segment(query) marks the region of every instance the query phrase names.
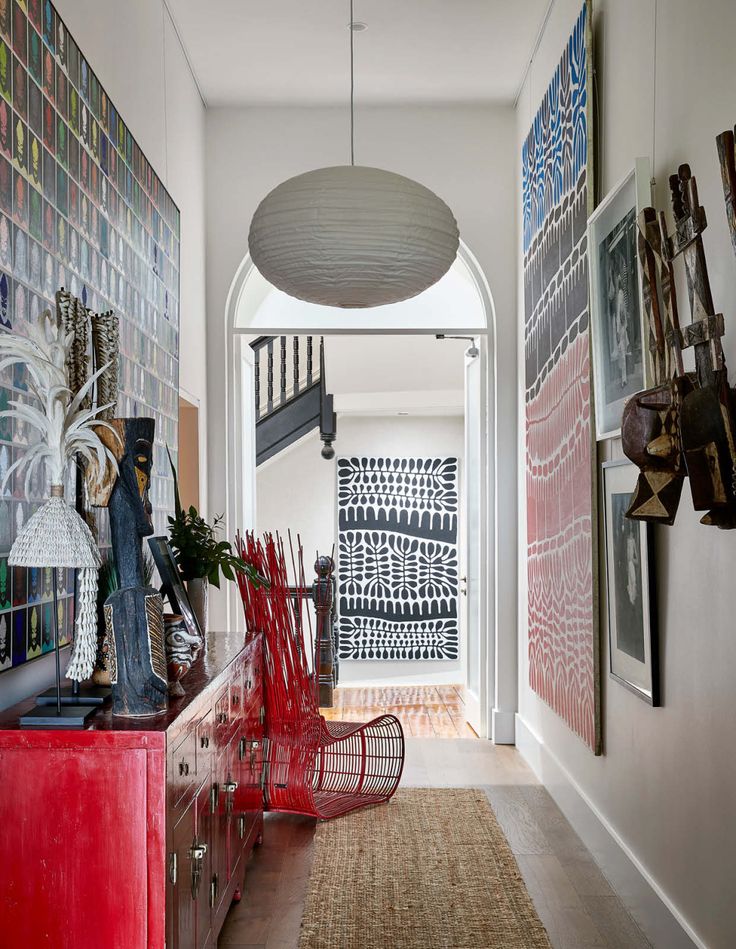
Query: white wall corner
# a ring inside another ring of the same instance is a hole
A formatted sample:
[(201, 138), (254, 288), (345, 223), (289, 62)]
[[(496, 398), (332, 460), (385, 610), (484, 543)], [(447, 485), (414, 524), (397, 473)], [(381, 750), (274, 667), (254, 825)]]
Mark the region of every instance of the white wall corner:
[(550, 794), (583, 842), (626, 907), (656, 949), (708, 949), (707, 945), (697, 934), (633, 851), (575, 781), (565, 767), (522, 717), (516, 713), (516, 746)]
[(516, 734), (515, 723), (516, 713), (513, 711), (506, 711), (497, 708), (493, 708), (492, 713), (492, 733), (494, 744), (514, 745), (516, 742)]

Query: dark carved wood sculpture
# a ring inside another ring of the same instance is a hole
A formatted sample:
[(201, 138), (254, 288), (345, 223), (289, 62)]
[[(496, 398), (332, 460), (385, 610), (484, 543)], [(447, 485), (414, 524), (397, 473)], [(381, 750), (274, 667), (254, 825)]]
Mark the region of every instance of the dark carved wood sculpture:
[(119, 587), (105, 602), (105, 615), (110, 651), (113, 715), (136, 716), (156, 714), (166, 708), (168, 690), (164, 641), (163, 602), (160, 593), (153, 588), (144, 586), (142, 538), (153, 534), (149, 490), (155, 421), (149, 418), (130, 418), (110, 421), (120, 438), (113, 449), (120, 465), (117, 479), (108, 478), (107, 489), (93, 496), (93, 503), (109, 506), (112, 542)]
[(734, 131), (727, 130), (716, 138), (723, 185), (727, 219), (734, 251), (736, 254), (736, 148)]
[[(628, 514), (629, 518), (672, 524), (676, 516), (684, 475), (688, 476), (694, 508), (707, 511), (701, 523), (730, 529), (736, 527), (736, 436), (734, 395), (729, 386), (721, 342), (724, 331), (723, 315), (715, 314), (702, 239), (707, 222), (704, 208), (699, 204), (696, 183), (688, 165), (684, 165), (669, 179), (676, 234), (668, 237), (663, 213), (658, 216), (654, 208), (647, 208), (639, 215), (639, 258), (645, 308), (649, 325), (649, 347), (656, 387), (634, 396), (626, 406), (622, 423), (623, 452), (642, 470)], [(681, 331), (678, 318), (673, 264), (678, 255), (684, 260), (692, 322)], [(695, 350), (696, 373), (684, 373), (681, 350), (691, 347)]]
[(679, 440), (679, 409), (683, 392), (689, 383), (683, 372), (676, 298), (671, 261), (663, 258), (661, 223), (654, 208), (645, 208), (639, 216), (638, 252), (643, 290), (643, 300), (649, 328), (649, 354), (655, 386), (631, 397), (625, 408), (622, 421), (622, 440), (625, 454), (641, 469), (637, 485), (628, 513), (630, 517), (671, 525), (674, 521), (679, 504), (685, 473)]

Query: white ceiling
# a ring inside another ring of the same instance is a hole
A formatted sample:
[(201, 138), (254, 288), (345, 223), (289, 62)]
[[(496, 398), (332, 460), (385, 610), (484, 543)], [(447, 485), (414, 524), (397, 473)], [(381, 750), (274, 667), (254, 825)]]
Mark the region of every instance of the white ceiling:
[(324, 339), (326, 375), (328, 391), (337, 397), (359, 394), (375, 398), (376, 394), (407, 394), (413, 392), (458, 393), (461, 405), (465, 374), (465, 351), (471, 343), (458, 340), (437, 340), (434, 335), (326, 335)]
[[(355, 35), (356, 104), (368, 103), (509, 101), (515, 97), (548, 4), (548, 0), (354, 0), (354, 19), (367, 23), (368, 29)], [(165, 0), (207, 106), (271, 103), (323, 104), (345, 102), (349, 94), (349, 0)]]

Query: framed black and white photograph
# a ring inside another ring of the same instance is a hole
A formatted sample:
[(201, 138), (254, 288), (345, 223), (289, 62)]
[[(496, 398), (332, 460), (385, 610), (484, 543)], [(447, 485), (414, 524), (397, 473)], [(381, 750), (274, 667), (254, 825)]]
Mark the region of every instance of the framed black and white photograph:
[(649, 159), (641, 158), (622, 182), (607, 195), (589, 218), (588, 229), (591, 321), (596, 419), (596, 438), (600, 440), (620, 435), (622, 412), (626, 401), (649, 384), (649, 369), (645, 351), (646, 337), (637, 255), (637, 216), (642, 209), (651, 204), (651, 176)]
[(172, 612), (182, 616), (190, 635), (202, 638), (202, 634), (195, 614), (192, 608), (171, 548), (165, 535), (157, 537), (150, 537), (148, 541), (154, 561), (160, 577), (162, 593), (168, 598)]
[(658, 661), (652, 535), (652, 526), (645, 522), (628, 519), (625, 515), (636, 486), (638, 468), (625, 460), (604, 463), (602, 479), (606, 554), (606, 580), (609, 638), (609, 668), (611, 677), (654, 706), (659, 705)]

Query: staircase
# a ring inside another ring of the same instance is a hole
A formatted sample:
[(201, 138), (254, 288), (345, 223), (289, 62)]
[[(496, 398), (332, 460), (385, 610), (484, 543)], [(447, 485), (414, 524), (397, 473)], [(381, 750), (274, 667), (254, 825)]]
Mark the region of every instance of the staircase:
[(321, 455), (327, 459), (334, 457), (333, 443), (336, 437), (336, 422), (333, 405), (333, 398), (326, 390), (323, 338), (319, 337), (317, 359), (314, 352), (316, 336), (262, 336), (251, 342), (255, 361), (256, 461), (258, 466), (271, 458), (317, 427), (323, 444)]

